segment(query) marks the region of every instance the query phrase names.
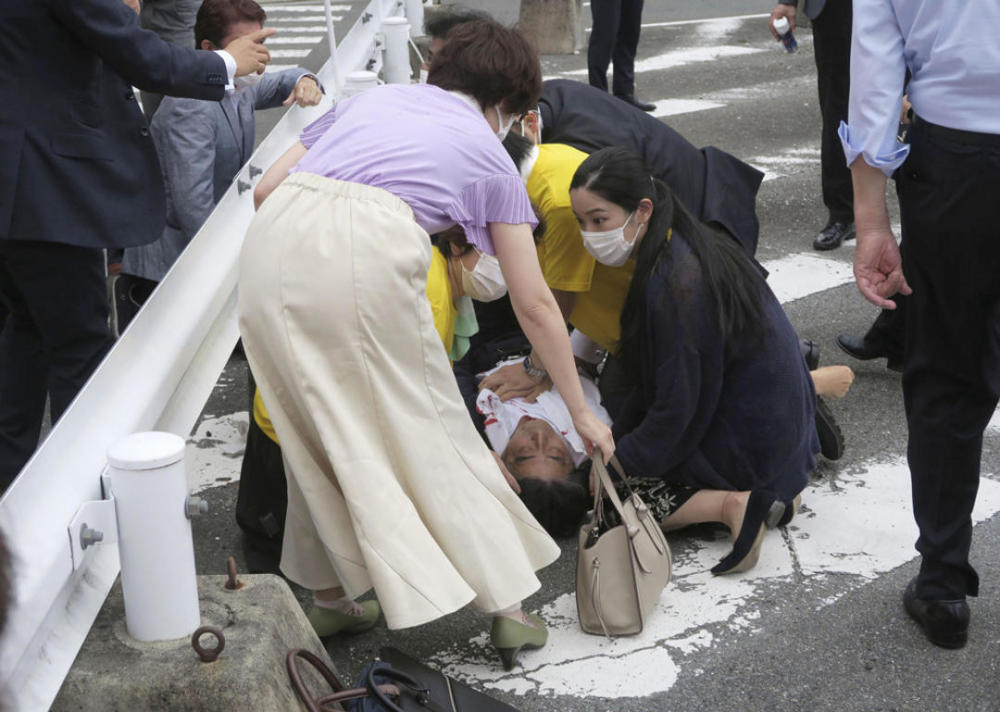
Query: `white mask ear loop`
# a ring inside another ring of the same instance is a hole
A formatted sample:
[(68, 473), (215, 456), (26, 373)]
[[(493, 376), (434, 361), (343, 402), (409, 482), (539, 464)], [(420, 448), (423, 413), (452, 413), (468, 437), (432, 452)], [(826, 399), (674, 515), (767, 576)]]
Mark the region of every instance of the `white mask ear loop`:
[(502, 141), (505, 139), (516, 118), (517, 117), (511, 116), (505, 126), (499, 106), (493, 106), (497, 114), (498, 127), (497, 134), (498, 138)]

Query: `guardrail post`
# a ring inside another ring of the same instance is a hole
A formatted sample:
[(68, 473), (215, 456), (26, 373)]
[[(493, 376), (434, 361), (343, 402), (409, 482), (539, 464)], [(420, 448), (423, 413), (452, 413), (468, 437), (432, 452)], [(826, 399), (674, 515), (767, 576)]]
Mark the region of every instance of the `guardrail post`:
[(405, 0), (405, 15), (410, 24), (410, 37), (413, 38), (424, 36), (424, 6), (422, 0)]
[(344, 93), (345, 97), (352, 96), (368, 89), (376, 87), (378, 84), (377, 75), (370, 71), (361, 70), (348, 73), (344, 86)]
[(406, 18), (395, 16), (385, 18), (382, 25), (385, 38), (385, 52), (383, 68), (383, 73), (386, 83), (395, 84), (404, 84), (410, 82), (411, 70), (409, 58), (408, 43), (410, 25)]
[(122, 586), (128, 634), (140, 641), (170, 640), (190, 635), (200, 625), (200, 614), (184, 463), (185, 441), (176, 435), (159, 431), (132, 434), (109, 447), (108, 458), (111, 486), (116, 499)]

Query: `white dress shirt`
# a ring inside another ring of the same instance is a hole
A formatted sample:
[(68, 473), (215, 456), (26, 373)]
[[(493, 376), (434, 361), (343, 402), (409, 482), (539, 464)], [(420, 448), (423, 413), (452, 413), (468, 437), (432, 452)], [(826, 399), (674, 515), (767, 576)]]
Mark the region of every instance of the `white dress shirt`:
[(910, 147), (896, 140), (906, 68), (912, 73), (906, 92), (916, 115), (931, 123), (955, 129), (1000, 135), (1000, 0), (854, 0), (851, 63), (851, 88), (848, 123), (842, 123), (839, 131), (848, 166), (861, 154), (867, 163), (889, 175), (905, 160)]
[(214, 50), (224, 61), (226, 65), (227, 75), (228, 79), (226, 87), (227, 90), (232, 90), (234, 87), (234, 80), (237, 69), (237, 64), (235, 58), (230, 53), (225, 50)]
[[(514, 398), (504, 402), (490, 389), (481, 390), (477, 398), (477, 410), (485, 417), (484, 430), (493, 450), (502, 455), (519, 422), (525, 417), (543, 420), (562, 436), (569, 448), (574, 466), (578, 467), (587, 457), (584, 442), (575, 429), (572, 418), (558, 390), (554, 387), (539, 395), (533, 404), (522, 398)], [(607, 412), (600, 403), (600, 394), (595, 384), (581, 373), (581, 383), (585, 402), (597, 418), (610, 427), (611, 420)], [(523, 358), (505, 362), (480, 376), (486, 376), (501, 366), (523, 362)]]

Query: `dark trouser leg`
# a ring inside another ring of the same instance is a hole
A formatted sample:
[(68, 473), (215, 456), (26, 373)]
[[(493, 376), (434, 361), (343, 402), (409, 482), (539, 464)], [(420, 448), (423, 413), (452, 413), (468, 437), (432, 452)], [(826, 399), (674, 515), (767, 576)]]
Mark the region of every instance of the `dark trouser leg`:
[(831, 221), (853, 223), (853, 191), (851, 177), (837, 132), (840, 122), (847, 120), (850, 85), (850, 62), (852, 7), (850, 0), (828, 0), (822, 12), (812, 21), (819, 101), (822, 118), (821, 159), (822, 193)]
[(588, 72), (590, 85), (605, 91), (608, 89), (607, 78), (607, 71), (614, 51), (620, 23), (623, 0), (593, 0), (591, 4), (592, 22), (592, 30), (588, 47)]
[(923, 555), (916, 596), (927, 599), (953, 599), (978, 594), (978, 576), (968, 561), (972, 532), (971, 514), (978, 489), (983, 431), (995, 409), (1000, 391), (1000, 371), (995, 351), (996, 320), (1000, 317), (1000, 212), (994, 190), (1000, 179), (1000, 147), (967, 146), (928, 135), (917, 125), (911, 133), (911, 156), (900, 170), (898, 184), (905, 244), (903, 270), (913, 291), (907, 311), (903, 390), (909, 429), (908, 458), (911, 472), (915, 518), (921, 533), (916, 548)]
[(898, 293), (893, 299), (897, 306), (894, 310), (884, 309), (880, 313), (864, 337), (866, 343), (876, 345), (886, 351), (890, 360), (902, 359), (904, 345), (908, 297)]
[(636, 53), (640, 35), (643, 5), (643, 0), (622, 0), (621, 5), (619, 26), (612, 54), (613, 74), (612, 91), (614, 95), (621, 97), (629, 97), (635, 95), (635, 84), (634, 69)]
[(97, 366), (112, 343), (107, 326), (108, 307), (106, 299), (104, 254), (102, 250), (46, 242), (0, 241), (0, 293), (10, 312), (0, 343), (0, 487), (5, 487), (17, 474), (37, 445), (47, 393), (53, 422), (58, 419)]

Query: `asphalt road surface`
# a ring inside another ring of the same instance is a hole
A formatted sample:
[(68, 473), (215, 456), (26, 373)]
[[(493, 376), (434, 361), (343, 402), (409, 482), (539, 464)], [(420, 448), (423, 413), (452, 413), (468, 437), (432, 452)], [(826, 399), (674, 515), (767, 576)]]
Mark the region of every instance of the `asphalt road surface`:
[[(742, 575), (714, 579), (707, 570), (728, 551), (729, 541), (722, 531), (707, 527), (670, 535), (675, 558), (674, 576), (642, 635), (610, 641), (579, 632), (573, 590), (575, 543), (563, 541), (564, 557), (541, 573), (543, 589), (526, 603), (547, 620), (551, 633), (547, 648), (522, 655), (520, 667), (506, 674), (488, 647), (488, 618), (467, 610), (413, 630), (389, 631), (381, 624), (366, 635), (331, 639), (328, 647), (344, 678), (353, 678), (382, 645), (392, 644), (502, 698), (522, 710), (851, 710), (1000, 710), (1000, 575), (995, 567), (1000, 526), (1000, 418), (995, 418), (986, 435), (972, 560), (982, 576), (982, 598), (973, 601), (969, 645), (959, 652), (933, 648), (903, 612), (899, 596), (917, 568), (905, 452), (906, 434), (899, 377), (880, 362), (856, 363), (835, 348), (835, 335), (865, 331), (877, 312), (859, 296), (851, 278), (852, 242), (833, 252), (815, 253), (810, 244), (827, 219), (819, 192), (819, 119), (811, 36), (807, 26), (797, 31), (800, 52), (788, 56), (766, 30), (767, 1), (703, 0), (687, 3), (647, 0), (638, 58), (638, 96), (657, 103), (657, 115), (697, 145), (713, 144), (763, 169), (767, 176), (757, 201), (761, 227), (758, 257), (771, 272), (770, 282), (801, 336), (821, 344), (823, 364), (845, 363), (855, 368), (858, 377), (846, 398), (831, 404), (848, 442), (843, 460), (820, 463), (804, 496), (804, 509), (786, 530), (768, 533), (758, 567)], [(211, 515), (195, 522), (199, 573), (222, 573), (229, 553), (243, 559), (233, 513), (247, 417), (246, 363), (235, 357), (224, 372), (190, 443), (189, 471), (212, 505)], [(269, 22), (283, 31), (268, 44), (281, 53), (274, 62), (317, 68), (325, 58), (320, 4), (268, 6)], [(586, 80), (585, 55), (543, 57), (544, 74)], [(343, 3), (341, 24), (356, 16), (357, 5)]]

